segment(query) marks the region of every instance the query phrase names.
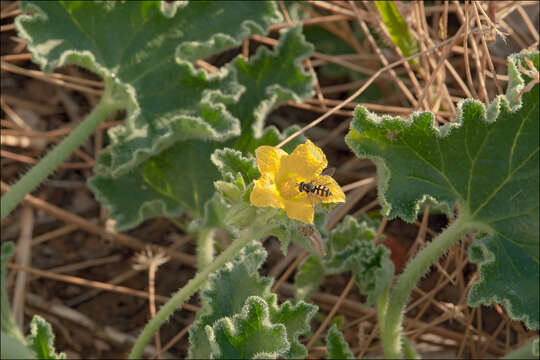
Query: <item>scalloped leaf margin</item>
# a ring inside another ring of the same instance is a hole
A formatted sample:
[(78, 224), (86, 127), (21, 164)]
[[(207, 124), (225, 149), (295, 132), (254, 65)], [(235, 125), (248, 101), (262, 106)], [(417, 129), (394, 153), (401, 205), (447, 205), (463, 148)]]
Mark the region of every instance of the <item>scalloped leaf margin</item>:
[(368, 157), (376, 163), (379, 173), (379, 196), (383, 205), (383, 213), (390, 218), (398, 216), (409, 222), (415, 220), (420, 206), (427, 200), (438, 202), (450, 216), (455, 204), (459, 203), (462, 216), (469, 216), (488, 236), (479, 235), (470, 249), (471, 260), (480, 263), (480, 280), (473, 285), (469, 294), (470, 305), (491, 304), (494, 300), (504, 305), (512, 318), (524, 321), (528, 328), (538, 329), (539, 303), (538, 289), (539, 273), (538, 263), (539, 255), (538, 189), (539, 185), (538, 152), (539, 138), (538, 83), (530, 92), (517, 96), (530, 79), (520, 73), (517, 64), (527, 57), (538, 67), (538, 52), (524, 52), (508, 57), (509, 86), (506, 95), (501, 95), (488, 107), (473, 99), (462, 100), (458, 105), (458, 115), (455, 121), (438, 128), (432, 113), (426, 112), (414, 113), (408, 121), (387, 116), (379, 117), (360, 107), (355, 110), (355, 116), (345, 141), (358, 157)]

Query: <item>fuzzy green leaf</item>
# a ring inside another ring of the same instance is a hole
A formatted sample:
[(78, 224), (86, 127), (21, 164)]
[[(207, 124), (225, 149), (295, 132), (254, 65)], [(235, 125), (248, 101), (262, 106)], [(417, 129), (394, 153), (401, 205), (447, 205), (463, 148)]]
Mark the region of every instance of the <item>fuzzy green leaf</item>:
[(147, 184), (142, 175), (140, 169), (136, 169), (129, 173), (115, 178), (109, 176), (97, 175), (90, 179), (89, 186), (95, 194), (97, 200), (105, 204), (109, 210), (109, 218), (116, 220), (115, 229), (119, 231), (123, 231), (136, 226), (146, 219), (158, 216), (177, 217), (181, 215), (183, 211), (183, 207), (165, 194), (163, 194)]
[[(262, 47), (258, 51), (247, 63), (241, 56), (229, 64), (221, 71), (226, 75), (219, 78), (223, 88), (238, 88), (234, 100), (225, 101), (223, 107), (228, 115), (243, 126), (243, 137), (235, 137), (225, 142), (192, 140), (184, 141), (176, 137), (172, 145), (168, 143), (167, 137), (161, 137), (157, 146), (164, 148), (159, 155), (153, 156), (126, 175), (137, 171), (141, 176), (133, 176), (130, 181), (140, 180), (135, 187), (151, 187), (157, 194), (155, 201), (165, 202), (161, 209), (169, 210), (161, 215), (176, 214), (180, 211), (185, 211), (195, 218), (202, 216), (204, 205), (212, 196), (215, 190), (213, 184), (219, 177), (219, 173), (208, 160), (213, 152), (218, 148), (230, 146), (242, 150), (247, 150), (259, 144), (259, 139), (253, 136), (262, 136), (262, 141), (275, 145), (284, 137), (273, 129), (262, 131), (263, 121), (270, 110), (288, 100), (300, 101), (300, 99), (312, 93), (313, 77), (304, 74), (299, 62), (307, 56), (311, 48), (303, 39), (299, 26), (282, 33), (279, 45), (271, 52)], [(124, 230), (137, 224), (146, 217), (140, 216), (147, 201), (141, 202), (133, 199), (133, 206), (127, 208), (126, 200), (131, 199), (133, 193), (121, 193), (105, 188), (115, 177), (112, 162), (115, 157), (111, 150), (106, 150), (99, 160), (99, 165), (96, 169), (100, 174), (94, 179), (90, 180), (90, 186), (97, 196), (109, 206), (114, 214), (124, 211), (123, 217), (129, 214), (139, 214), (138, 218), (131, 216), (121, 223), (127, 225), (119, 229)], [(172, 130), (182, 136), (187, 131), (179, 127)], [(200, 116), (206, 118), (210, 114), (201, 112)], [(176, 202), (176, 206), (169, 206), (171, 201)], [(202, 88), (208, 85), (198, 84)], [(184, 126), (193, 127), (189, 124)]]
[(228, 148), (216, 150), (211, 156), (211, 160), (218, 169), (223, 179), (231, 181), (235, 179), (238, 173), (243, 177), (244, 182), (247, 184), (260, 177), (260, 173), (258, 169), (254, 158), (245, 158), (240, 151), (235, 150)]
[(442, 127), (436, 127), (433, 114), (428, 112), (414, 113), (409, 121), (387, 116), (380, 118), (361, 107), (357, 108), (346, 141), (357, 156), (372, 158), (379, 170), (379, 192), (384, 214), (391, 218), (398, 216), (410, 222), (416, 219), (419, 206), (428, 199), (439, 202), (448, 214), (459, 203), (460, 213), (486, 234), (477, 238), (470, 250), (471, 260), (480, 263), (480, 280), (473, 285), (469, 294), (469, 301), (472, 305), (489, 304), (495, 301), (505, 306), (512, 318), (524, 321), (527, 327), (537, 329), (539, 324), (539, 296), (537, 291), (539, 278), (539, 154), (539, 137), (538, 84), (520, 98), (516, 96), (530, 79), (520, 73), (516, 64), (526, 56), (538, 67), (538, 52), (515, 54), (508, 59), (509, 87), (505, 96), (498, 96), (487, 109), (477, 101), (469, 99), (458, 103), (458, 118)]
[(48, 1), (22, 2), (22, 8), (33, 15), (20, 15), (15, 22), (20, 36), (27, 41), (34, 60), (47, 72), (66, 64), (74, 64), (84, 67), (102, 77), (109, 88), (106, 92), (126, 106), (126, 126), (111, 129), (109, 133), (112, 143), (107, 150), (111, 156), (110, 171), (115, 176), (132, 169), (149, 157), (162, 151), (181, 139), (204, 139), (223, 140), (240, 133), (240, 123), (225, 108), (224, 103), (233, 101), (242, 89), (236, 82), (224, 81), (226, 73), (209, 76), (203, 71), (197, 71), (190, 62), (203, 58), (240, 44), (242, 39), (254, 33), (265, 34), (269, 25), (282, 19), (273, 2), (259, 2), (247, 4), (232, 2), (193, 1), (186, 4), (149, 1), (126, 2)]
[(287, 359), (292, 359), (305, 358), (307, 355), (307, 348), (299, 341), (298, 337), (307, 334), (310, 330), (310, 322), (312, 318), (318, 310), (317, 306), (312, 305), (301, 301), (293, 305), (290, 301), (287, 301), (280, 306), (277, 303), (277, 296), (272, 294), (268, 301), (271, 322), (275, 324), (283, 324), (285, 327), (288, 341), (290, 345), (290, 349), (282, 356)]
[[(307, 353), (305, 346), (300, 343), (298, 338), (310, 331), (310, 321), (318, 307), (302, 302), (292, 305), (289, 301), (279, 306), (277, 302), (277, 295), (269, 293), (273, 279), (261, 277), (257, 272), (266, 257), (266, 252), (260, 243), (254, 242), (244, 248), (234, 260), (228, 263), (214, 275), (210, 277), (208, 290), (203, 291), (201, 295), (203, 306), (196, 321), (189, 330), (190, 338), (189, 358), (209, 358), (211, 354), (211, 343), (215, 356), (222, 357), (231, 357), (237, 351), (245, 351), (265, 357), (281, 356), (287, 358), (303, 358)], [(271, 343), (257, 343), (258, 333), (260, 324), (251, 330), (245, 330), (243, 334), (237, 334), (235, 319), (245, 319), (247, 307), (252, 309), (253, 305), (248, 303), (253, 299), (269, 313), (268, 320), (261, 321), (265, 330), (283, 328), (283, 333), (278, 332), (285, 337), (279, 341), (276, 348), (273, 339)], [(243, 344), (244, 339), (254, 339), (255, 344)], [(235, 344), (235, 350), (230, 348)]]
[(390, 251), (384, 245), (375, 245), (373, 240), (376, 233), (376, 229), (367, 226), (366, 222), (358, 223), (353, 216), (346, 216), (340, 224), (332, 231), (328, 244), (328, 254), (323, 259), (325, 268), (327, 273), (334, 274), (341, 273), (348, 270), (352, 271), (354, 279), (358, 286), (361, 293), (367, 296), (366, 305), (373, 305), (387, 284), (391, 282), (394, 274), (394, 267), (390, 257)]
[(327, 346), (326, 347), (326, 359), (354, 359), (355, 357), (351, 351), (348, 344), (345, 340), (342, 333), (338, 329), (335, 324), (329, 329), (326, 339)]
[(28, 346), (35, 354), (38, 359), (66, 359), (65, 353), (56, 354), (54, 347), (54, 334), (49, 323), (38, 315), (34, 315), (30, 324), (30, 334), (28, 338)]
[(231, 359), (276, 358), (284, 354), (289, 350), (290, 346), (287, 340), (285, 326), (281, 324), (273, 324), (270, 320), (269, 310), (266, 302), (261, 298), (254, 296), (247, 299), (246, 303), (241, 312), (231, 318), (226, 317), (219, 320), (211, 327), (207, 325), (206, 329), (212, 348), (212, 357), (220, 359)]
[(360, 223), (352, 216), (346, 216), (343, 220), (331, 233), (326, 243), (327, 254), (323, 256), (311, 255), (302, 263), (295, 277), (295, 298), (300, 299), (309, 299), (313, 293), (317, 291), (325, 276), (331, 274), (337, 274), (352, 270), (354, 279), (358, 286), (361, 293), (367, 296), (366, 303), (370, 305), (374, 304), (384, 288), (392, 280), (394, 273), (394, 267), (390, 257), (390, 252), (384, 245), (374, 245), (374, 240), (376, 233), (376, 227), (364, 221)]
[(207, 325), (212, 326), (218, 319), (232, 316), (241, 312), (248, 297), (253, 296), (259, 296), (266, 297), (270, 295), (271, 279), (260, 277), (257, 271), (266, 258), (266, 252), (259, 242), (254, 242), (242, 249), (233, 261), (228, 263), (215, 274), (209, 277), (209, 288), (201, 293), (202, 302), (206, 305), (201, 309), (199, 317), (189, 330), (190, 339), (189, 358), (209, 358), (210, 354), (209, 342), (204, 330)]

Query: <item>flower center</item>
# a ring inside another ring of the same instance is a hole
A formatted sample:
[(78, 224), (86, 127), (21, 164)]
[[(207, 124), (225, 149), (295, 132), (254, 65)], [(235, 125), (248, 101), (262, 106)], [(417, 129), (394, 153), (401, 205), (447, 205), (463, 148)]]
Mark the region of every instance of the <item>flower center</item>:
[(298, 191), (298, 183), (302, 181), (297, 175), (290, 175), (278, 183), (278, 190), (282, 198), (289, 200), (293, 199), (297, 197), (302, 194)]

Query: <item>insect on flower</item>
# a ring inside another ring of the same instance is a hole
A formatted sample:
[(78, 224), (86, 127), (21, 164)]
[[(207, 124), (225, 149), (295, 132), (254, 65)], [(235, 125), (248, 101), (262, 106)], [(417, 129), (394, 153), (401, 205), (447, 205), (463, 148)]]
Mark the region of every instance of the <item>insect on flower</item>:
[[(333, 195), (329, 187), (327, 185), (329, 184), (319, 184), (312, 182), (307, 182), (301, 181), (298, 185), (299, 192), (304, 192), (308, 195), (308, 199), (315, 205), (317, 200), (311, 201), (314, 197), (329, 197)], [(327, 168), (320, 174), (323, 175), (332, 176), (335, 172), (335, 168)]]
[(253, 205), (261, 207), (283, 208), (289, 217), (308, 224), (313, 224), (314, 206), (320, 203), (336, 203), (345, 201), (345, 196), (339, 185), (331, 176), (323, 174), (323, 169), (327, 168), (327, 161), (323, 151), (308, 140), (305, 144), (300, 144), (290, 155), (278, 148), (267, 146), (262, 146), (256, 149), (257, 163), (261, 176), (256, 182), (249, 199)]

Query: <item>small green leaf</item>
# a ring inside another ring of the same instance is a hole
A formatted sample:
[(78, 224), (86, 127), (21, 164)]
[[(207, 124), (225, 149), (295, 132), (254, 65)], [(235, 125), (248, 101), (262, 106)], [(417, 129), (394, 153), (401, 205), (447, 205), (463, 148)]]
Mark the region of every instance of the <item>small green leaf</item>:
[(295, 299), (300, 300), (309, 300), (313, 294), (318, 291), (324, 279), (326, 272), (326, 270), (320, 258), (310, 254), (299, 267), (295, 276), (294, 283), (294, 287)]
[(206, 329), (212, 348), (212, 358), (229, 359), (276, 358), (283, 355), (289, 350), (290, 346), (287, 340), (286, 327), (282, 324), (273, 324), (270, 320), (269, 310), (266, 302), (260, 297), (252, 296), (247, 299), (246, 303), (241, 312), (231, 318), (226, 317), (219, 320), (211, 327), (207, 325)]
[(410, 223), (416, 219), (420, 205), (428, 199), (439, 202), (450, 216), (455, 204), (459, 204), (460, 214), (470, 221), (472, 226), (483, 232), (470, 248), (471, 260), (480, 263), (480, 280), (473, 285), (469, 294), (470, 305), (490, 304), (494, 301), (504, 305), (512, 318), (524, 321), (527, 327), (537, 330), (539, 323), (539, 293), (531, 290), (539, 286), (539, 140), (538, 83), (521, 97), (516, 96), (530, 80), (519, 72), (517, 65), (526, 56), (538, 67), (539, 52), (524, 52), (508, 58), (509, 87), (505, 96), (498, 96), (487, 109), (476, 100), (468, 99), (458, 103), (458, 118), (442, 127), (436, 127), (434, 115), (428, 112), (414, 113), (409, 121), (387, 116), (380, 118), (361, 107), (357, 107), (346, 142), (358, 157), (369, 157), (376, 163), (379, 173), (379, 192), (384, 214), (390, 218), (399, 216)]
[(280, 41), (274, 50), (270, 51), (265, 47), (260, 47), (255, 55), (250, 58), (248, 62), (240, 55), (231, 63), (231, 71), (235, 71), (239, 83), (246, 89), (238, 103), (227, 106), (232, 115), (241, 120), (241, 137), (237, 139), (234, 148), (244, 151), (250, 148), (250, 143), (263, 136), (264, 120), (271, 110), (288, 101), (301, 102), (306, 98), (313, 95), (315, 79), (313, 75), (303, 69), (302, 61), (310, 56), (314, 46), (307, 42), (302, 34), (302, 27), (296, 26), (291, 28), (280, 31)]
[(305, 358), (307, 355), (307, 349), (299, 340), (299, 336), (306, 334), (310, 331), (310, 321), (317, 311), (319, 307), (300, 301), (294, 305), (288, 300), (279, 307), (277, 303), (277, 296), (272, 294), (268, 301), (271, 322), (275, 324), (283, 324), (286, 329), (287, 339), (290, 345), (290, 349), (282, 356), (287, 359)]
[(268, 278), (261, 278), (257, 271), (266, 258), (266, 252), (260, 243), (253, 242), (247, 246), (230, 262), (215, 274), (209, 277), (209, 288), (201, 293), (201, 298), (204, 305), (200, 312), (199, 317), (189, 330), (190, 338), (189, 358), (208, 358), (210, 354), (209, 342), (204, 330), (207, 325), (212, 326), (218, 319), (232, 316), (241, 312), (248, 297), (253, 296), (259, 296), (266, 297), (270, 295), (270, 287), (273, 280)]
[(350, 270), (352, 273), (361, 293), (367, 296), (366, 305), (373, 305), (387, 284), (391, 283), (394, 273), (394, 267), (390, 257), (390, 251), (384, 245), (375, 245), (373, 240), (375, 236), (376, 232), (375, 228), (368, 227), (365, 222), (359, 224), (355, 218), (351, 216), (346, 216), (336, 229), (332, 231), (328, 244), (328, 254), (322, 259), (327, 273), (331, 274), (335, 274)]
[(411, 34), (407, 24), (401, 15), (394, 2), (395, 1), (376, 1), (375, 3), (383, 20), (383, 21), (391, 36), (392, 41), (398, 46), (405, 57), (418, 53), (418, 44), (415, 38)]
[(230, 148), (226, 148), (224, 149), (217, 149), (212, 155), (210, 159), (218, 169), (223, 179), (226, 180), (233, 181), (236, 177), (238, 173), (243, 177), (244, 183), (247, 184), (260, 177), (260, 173), (258, 169), (254, 158), (247, 158), (243, 156), (241, 152)]
[(345, 340), (342, 333), (338, 329), (335, 324), (329, 329), (326, 339), (327, 346), (326, 347), (326, 359), (354, 359), (355, 357), (351, 351), (348, 344)]
[(39, 316), (35, 314), (30, 324), (30, 334), (28, 338), (28, 346), (35, 354), (38, 359), (66, 359), (65, 353), (56, 354), (54, 347), (54, 334), (49, 323)]

